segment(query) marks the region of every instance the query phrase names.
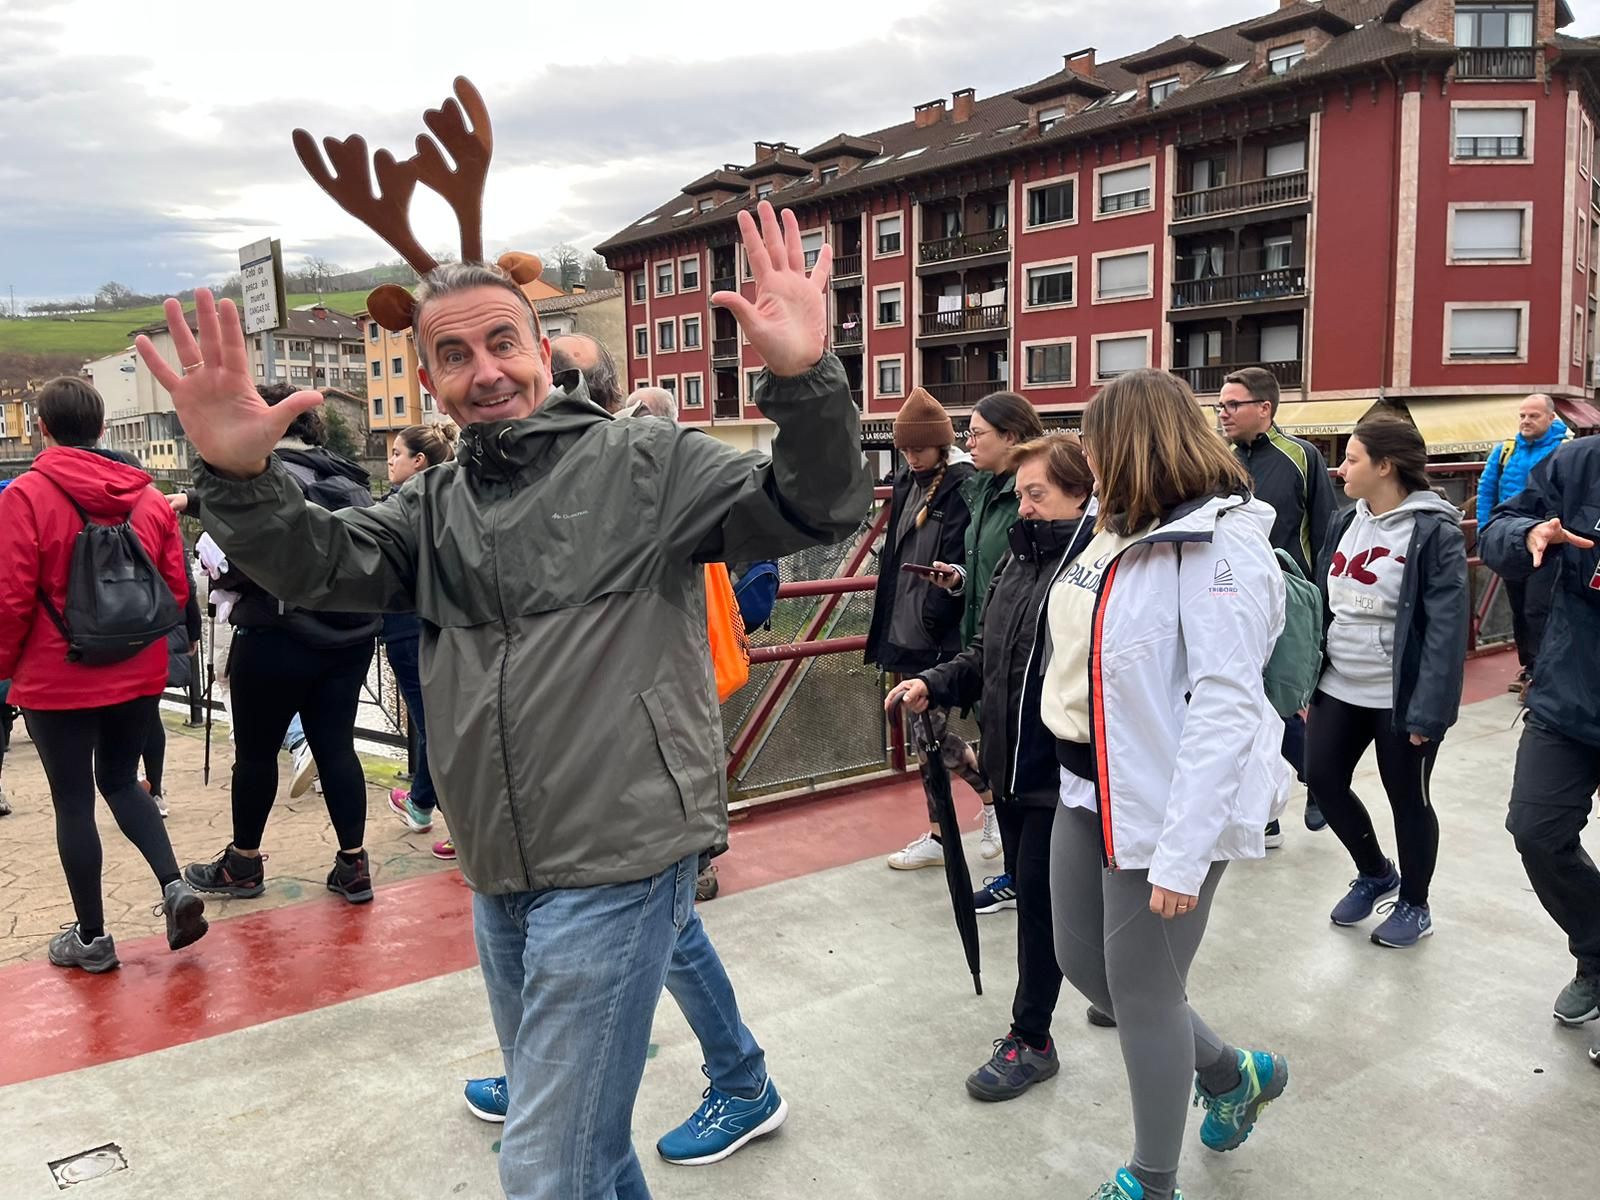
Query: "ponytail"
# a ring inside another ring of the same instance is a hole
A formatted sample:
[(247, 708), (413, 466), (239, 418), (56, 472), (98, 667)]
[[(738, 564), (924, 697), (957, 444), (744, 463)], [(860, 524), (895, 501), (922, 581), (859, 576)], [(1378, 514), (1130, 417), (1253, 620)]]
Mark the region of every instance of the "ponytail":
[(450, 423), (424, 425), (412, 425), (400, 431), (396, 436), (412, 454), (423, 456), (430, 467), (454, 459), (454, 448), (458, 435), (457, 427)]

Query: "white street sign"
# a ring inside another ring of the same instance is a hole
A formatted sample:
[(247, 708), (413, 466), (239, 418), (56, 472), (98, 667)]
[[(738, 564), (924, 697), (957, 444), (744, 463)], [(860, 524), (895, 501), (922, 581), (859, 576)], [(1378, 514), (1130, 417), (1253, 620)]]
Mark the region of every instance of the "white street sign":
[(281, 246), (277, 239), (264, 239), (241, 248), (239, 254), (242, 282), (242, 313), (244, 332), (249, 335), (274, 331), (282, 326), (284, 305)]

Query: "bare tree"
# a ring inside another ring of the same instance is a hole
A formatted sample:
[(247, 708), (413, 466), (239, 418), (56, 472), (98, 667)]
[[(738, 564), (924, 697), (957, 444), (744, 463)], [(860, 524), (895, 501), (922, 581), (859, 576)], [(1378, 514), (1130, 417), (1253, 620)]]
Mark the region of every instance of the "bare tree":
[(116, 281), (109, 281), (98, 288), (95, 297), (95, 308), (116, 309), (129, 306), (134, 297), (133, 290)]
[(566, 243), (558, 243), (548, 249), (543, 257), (543, 270), (540, 278), (547, 278), (564, 292), (570, 292), (575, 285), (583, 282), (582, 271), (582, 256), (576, 248)]
[(345, 273), (343, 268), (319, 256), (307, 255), (304, 259), (304, 269), (301, 275), (307, 286), (307, 290), (316, 292), (320, 302), (331, 281), (335, 276)]
[(583, 256), (582, 265), (583, 282), (586, 288), (591, 291), (618, 286), (619, 282), (616, 274), (607, 267), (604, 258), (597, 253), (591, 251)]

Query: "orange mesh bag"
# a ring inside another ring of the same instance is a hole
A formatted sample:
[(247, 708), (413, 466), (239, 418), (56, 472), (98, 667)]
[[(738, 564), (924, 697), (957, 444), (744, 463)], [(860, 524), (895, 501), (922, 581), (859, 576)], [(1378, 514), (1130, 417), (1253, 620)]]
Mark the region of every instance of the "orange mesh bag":
[(726, 565), (721, 563), (708, 563), (705, 568), (709, 641), (719, 701), (725, 701), (747, 683), (749, 678), (749, 642)]

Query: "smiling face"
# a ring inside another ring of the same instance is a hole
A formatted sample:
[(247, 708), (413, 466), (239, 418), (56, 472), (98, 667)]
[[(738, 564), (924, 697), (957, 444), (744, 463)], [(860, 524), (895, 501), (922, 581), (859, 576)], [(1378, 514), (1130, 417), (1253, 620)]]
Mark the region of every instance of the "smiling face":
[(426, 303), (416, 331), (419, 347), (425, 347), (426, 366), (418, 368), (421, 381), (457, 425), (529, 417), (545, 399), (550, 387), (550, 349), (548, 340), (533, 334), (526, 306), (509, 289), (485, 286), (447, 294)]

